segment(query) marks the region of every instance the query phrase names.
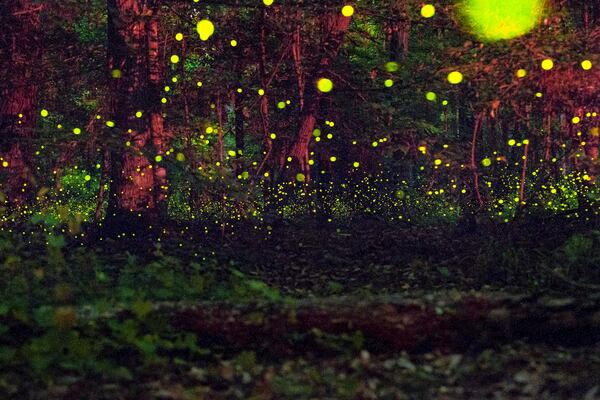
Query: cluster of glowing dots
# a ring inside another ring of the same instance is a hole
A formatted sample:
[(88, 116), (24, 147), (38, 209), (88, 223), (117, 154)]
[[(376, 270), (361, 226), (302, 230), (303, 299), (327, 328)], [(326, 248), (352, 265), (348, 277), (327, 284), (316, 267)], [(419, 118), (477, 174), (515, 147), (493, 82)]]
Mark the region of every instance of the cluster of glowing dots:
[(326, 78), (320, 78), (317, 82), (317, 88), (320, 92), (325, 93), (331, 92), (333, 89), (333, 83), (330, 79)]
[(203, 41), (207, 41), (214, 33), (215, 29), (214, 24), (209, 20), (204, 19), (204, 20), (199, 21), (196, 28), (201, 40)]
[(534, 28), (541, 19), (544, 7), (545, 0), (466, 0), (460, 4), (460, 9), (461, 13), (472, 32), (476, 36), (481, 40), (491, 42), (495, 41), (512, 39), (526, 34)]

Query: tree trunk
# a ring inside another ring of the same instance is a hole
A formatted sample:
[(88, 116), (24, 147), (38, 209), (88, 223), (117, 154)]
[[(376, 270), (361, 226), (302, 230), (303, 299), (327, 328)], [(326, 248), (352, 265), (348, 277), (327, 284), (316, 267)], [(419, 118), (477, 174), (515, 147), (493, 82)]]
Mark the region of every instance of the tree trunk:
[[(325, 75), (338, 52), (348, 29), (351, 18), (345, 17), (339, 12), (324, 14), (322, 24), (327, 36), (322, 45), (322, 54), (318, 65), (311, 77), (310, 82), (312, 84), (307, 85), (304, 97), (304, 105), (301, 112), (298, 132), (292, 143), (284, 149), (280, 159), (280, 166), (287, 169), (283, 175), (294, 176), (296, 172), (300, 172), (306, 175), (306, 180), (310, 179), (309, 160), (309, 145), (316, 122), (318, 112), (323, 95), (321, 92), (316, 89), (316, 81)], [(289, 156), (292, 160), (290, 164), (285, 165)]]
[(34, 146), (29, 142), (34, 136), (38, 90), (36, 68), (40, 65), (42, 53), (40, 44), (41, 38), (39, 11), (23, 12), (34, 8), (32, 0), (17, 0), (10, 2), (5, 6), (9, 21), (3, 26), (6, 31), (0, 41), (5, 57), (1, 66), (7, 74), (1, 83), (0, 105), (0, 172), (4, 175), (0, 181), (0, 191), (6, 195), (9, 205), (16, 207), (23, 206), (32, 197), (33, 177), (33, 158), (30, 150)]
[(259, 307), (253, 306), (247, 309), (225, 305), (204, 305), (171, 311), (171, 324), (177, 329), (191, 331), (206, 339), (213, 339), (229, 346), (238, 346), (243, 349), (265, 346), (267, 351), (287, 350), (322, 351), (323, 343), (318, 341), (319, 336), (360, 333), (364, 339), (364, 346), (375, 351), (428, 351), (432, 350), (459, 351), (478, 346), (487, 346), (517, 340), (558, 343), (566, 345), (592, 343), (600, 339), (600, 305), (597, 299), (585, 301), (568, 298), (540, 298), (495, 294), (494, 295), (462, 297), (458, 300), (435, 302), (390, 297), (370, 300), (359, 300), (346, 298), (299, 302), (296, 306), (271, 305)]
[[(151, 223), (165, 216), (167, 192), (166, 170), (158, 162), (154, 166), (149, 159), (151, 144), (157, 155), (164, 155), (168, 147), (168, 136), (164, 129), (160, 101), (161, 72), (158, 47), (158, 8), (151, 2), (136, 0), (108, 0), (108, 65), (111, 82), (110, 86), (112, 95), (110, 109), (117, 127), (109, 131), (113, 141), (111, 169), (111, 198), (107, 215), (108, 219), (119, 224), (139, 218)], [(142, 112), (142, 117), (135, 117), (138, 111)], [(114, 145), (126, 142), (126, 147)]]

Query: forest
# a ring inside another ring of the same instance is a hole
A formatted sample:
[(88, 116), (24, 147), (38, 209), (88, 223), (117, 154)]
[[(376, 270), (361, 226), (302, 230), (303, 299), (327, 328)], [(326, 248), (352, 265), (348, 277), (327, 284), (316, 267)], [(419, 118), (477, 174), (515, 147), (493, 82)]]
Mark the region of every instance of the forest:
[(0, 6), (0, 399), (305, 400), (511, 399), (600, 399), (600, 115), (600, 0), (4, 0)]

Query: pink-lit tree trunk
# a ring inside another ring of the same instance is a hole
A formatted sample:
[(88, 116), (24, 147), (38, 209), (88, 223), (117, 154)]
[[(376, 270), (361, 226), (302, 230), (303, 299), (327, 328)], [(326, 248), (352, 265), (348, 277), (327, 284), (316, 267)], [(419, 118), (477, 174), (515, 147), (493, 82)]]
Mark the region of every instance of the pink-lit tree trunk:
[(112, 151), (111, 164), (111, 197), (107, 218), (118, 220), (143, 217), (145, 221), (154, 221), (163, 216), (166, 210), (167, 186), (167, 176), (165, 168), (158, 163), (152, 163), (148, 154), (164, 155), (168, 147), (169, 136), (165, 130), (161, 111), (160, 94), (161, 72), (158, 44), (159, 34), (157, 2), (134, 0), (108, 0), (109, 25), (108, 30), (108, 65), (111, 82), (111, 100), (110, 109), (117, 127), (111, 131), (111, 137), (117, 141), (127, 143), (123, 151)]
[[(287, 173), (301, 172), (306, 175), (307, 181), (310, 177), (309, 158), (309, 145), (315, 126), (323, 94), (316, 89), (316, 81), (326, 74), (339, 50), (349, 26), (351, 18), (345, 17), (340, 12), (331, 12), (323, 15), (322, 20), (323, 31), (326, 32), (326, 37), (321, 47), (321, 55), (319, 63), (315, 70), (311, 75), (303, 97), (303, 105), (300, 116), (298, 133), (290, 145), (283, 149), (280, 159), (280, 167), (288, 169)], [(288, 158), (292, 159), (291, 163), (287, 163)]]
[(1, 136), (0, 161), (0, 192), (5, 194), (9, 204), (16, 207), (24, 205), (32, 193), (33, 181), (33, 162), (30, 150), (32, 145), (29, 141), (33, 138), (36, 121), (36, 113), (38, 86), (35, 70), (41, 60), (39, 7), (35, 9), (32, 0), (18, 0), (7, 3), (6, 10), (12, 19), (10, 26), (4, 26), (5, 33), (0, 45), (3, 46), (7, 64), (2, 66), (7, 73), (7, 79), (0, 84), (0, 132)]

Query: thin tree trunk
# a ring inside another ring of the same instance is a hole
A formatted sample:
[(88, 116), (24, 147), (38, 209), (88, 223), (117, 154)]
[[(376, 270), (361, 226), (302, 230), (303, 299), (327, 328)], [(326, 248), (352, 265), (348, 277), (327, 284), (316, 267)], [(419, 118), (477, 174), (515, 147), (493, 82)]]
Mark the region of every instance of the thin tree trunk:
[[(282, 162), (281, 168), (289, 168), (287, 174), (295, 175), (296, 170), (306, 175), (306, 181), (310, 181), (309, 158), (308, 149), (311, 137), (316, 123), (317, 115), (323, 95), (314, 85), (317, 80), (325, 75), (339, 50), (350, 23), (351, 18), (345, 17), (338, 12), (334, 13), (328, 13), (323, 16), (323, 27), (327, 35), (322, 46), (322, 55), (318, 65), (315, 71), (311, 76), (311, 84), (307, 87), (304, 104), (300, 117), (299, 130), (293, 142), (285, 148), (281, 158)], [(289, 156), (292, 160), (292, 165), (285, 165)]]

